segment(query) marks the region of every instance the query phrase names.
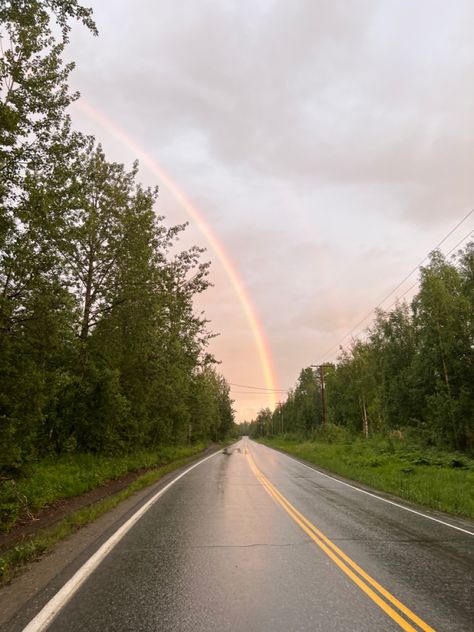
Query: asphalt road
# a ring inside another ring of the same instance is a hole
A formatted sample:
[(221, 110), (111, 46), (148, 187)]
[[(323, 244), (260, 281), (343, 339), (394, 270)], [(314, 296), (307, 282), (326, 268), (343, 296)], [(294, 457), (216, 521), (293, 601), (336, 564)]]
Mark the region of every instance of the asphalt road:
[[(102, 631), (244, 631), (269, 632), (305, 630), (317, 631), (420, 630), (472, 631), (474, 627), (474, 536), (367, 495), (309, 468), (288, 457), (244, 438), (229, 450), (229, 456), (221, 453), (203, 462), (171, 486), (130, 529), (62, 607), (48, 628), (51, 632)], [(473, 524), (446, 519), (466, 530), (474, 531)]]

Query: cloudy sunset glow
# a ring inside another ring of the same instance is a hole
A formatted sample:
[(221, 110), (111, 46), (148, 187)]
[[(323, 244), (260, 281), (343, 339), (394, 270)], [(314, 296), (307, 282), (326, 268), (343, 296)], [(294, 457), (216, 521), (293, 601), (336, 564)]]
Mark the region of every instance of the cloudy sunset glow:
[[(157, 211), (170, 224), (190, 221), (182, 246), (194, 244), (207, 248), (213, 286), (197, 300), (197, 309), (205, 310), (212, 331), (221, 334), (211, 341), (211, 350), (222, 363), (220, 369), (232, 386), (238, 420), (251, 419), (262, 406), (274, 407), (296, 380), (301, 367), (337, 357), (339, 340), (346, 344), (371, 322), (363, 319), (473, 207), (474, 76), (473, 3), (467, 0), (451, 3), (420, 1), (412, 3), (363, 1), (347, 2), (197, 2), (98, 0), (92, 4), (100, 38), (75, 27), (68, 54), (77, 63), (70, 82), (85, 98), (70, 110), (75, 126), (101, 140), (109, 158), (130, 164), (138, 157), (142, 182), (161, 187)], [(474, 229), (473, 215), (444, 242), (441, 250), (448, 252)], [(387, 308), (415, 283), (415, 273), (381, 306)]]

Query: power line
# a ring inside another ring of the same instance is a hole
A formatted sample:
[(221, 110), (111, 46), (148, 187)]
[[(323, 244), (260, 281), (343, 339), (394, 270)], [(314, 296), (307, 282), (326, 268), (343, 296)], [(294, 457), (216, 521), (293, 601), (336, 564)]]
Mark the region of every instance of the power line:
[[(350, 335), (373, 314), (373, 312), (377, 309), (391, 296), (419, 269), (429, 256), (429, 254), (441, 246), (474, 212), (473, 208), (446, 234), (443, 238), (420, 262), (416, 267), (411, 270), (397, 286), (388, 294), (367, 314), (347, 333), (336, 343), (329, 348), (321, 357), (320, 361), (324, 360), (334, 349), (339, 347), (344, 340)], [(474, 231), (470, 230), (468, 234), (461, 239), (447, 254), (449, 254), (470, 236)], [(398, 299), (402, 297), (416, 285), (416, 283), (403, 293)]]
[(418, 280), (410, 286), (404, 293), (399, 296), (387, 307), (387, 311), (391, 309), (397, 302), (398, 301), (411, 291), (414, 288), (418, 285), (419, 281)]
[[(469, 231), (469, 233), (467, 234), (444, 255), (447, 256), (450, 254), (464, 242), (471, 237), (474, 236), (474, 231)], [(396, 298), (396, 300), (391, 303), (387, 308), (387, 310), (391, 309), (395, 305), (398, 300), (402, 298), (412, 289), (418, 285), (418, 280), (413, 284), (402, 294)]]
[[(240, 385), (229, 383), (230, 385), (242, 388), (255, 389), (259, 391), (268, 391), (266, 392), (238, 391), (233, 391), (233, 394), (246, 395), (267, 395), (273, 392), (284, 393), (288, 394), (289, 390), (279, 389), (269, 389), (261, 387)], [(452, 247), (445, 255), (446, 257), (461, 245), (461, 244), (474, 235), (474, 231), (470, 230), (467, 234)], [(418, 285), (418, 280), (417, 280), (399, 296), (387, 308), (387, 310), (394, 306), (396, 302), (402, 298)], [(454, 231), (457, 228), (474, 212), (473, 210), (459, 223), (446, 236), (434, 249), (438, 248)], [(378, 305), (380, 305), (410, 277), (413, 272), (412, 272)], [(358, 326), (356, 325), (349, 333), (340, 340), (339, 344)], [(427, 255), (418, 266), (416, 270), (419, 268), (426, 259), (428, 255)], [(378, 307), (377, 306), (370, 314)], [(361, 324), (365, 319), (358, 324)]]
[[(404, 279), (376, 306), (378, 307), (381, 305), (395, 292), (402, 286), (405, 281), (417, 271), (429, 256), (429, 252), (412, 271), (408, 273)], [(430, 252), (440, 247), (474, 212), (473, 208), (464, 218), (457, 223), (455, 227), (450, 230), (445, 236)]]
[(287, 390), (283, 389), (275, 389), (263, 387), (245, 385), (233, 383), (228, 382), (229, 385), (241, 388), (255, 389), (258, 390), (266, 391), (270, 393), (273, 392), (287, 392)]
[(471, 230), (454, 246), (444, 255), (447, 256), (450, 254), (457, 248), (465, 241), (471, 237), (473, 237), (474, 235), (474, 230)]
[[(402, 286), (405, 281), (416, 271), (420, 268), (429, 255), (426, 255), (420, 263), (375, 307), (361, 320), (342, 338), (326, 352), (322, 358), (323, 359), (335, 348), (341, 344), (359, 326), (398, 289)], [(251, 389), (246, 391), (240, 391), (232, 390), (232, 394), (239, 395), (268, 395), (273, 393), (278, 394), (288, 394), (290, 390), (284, 389), (275, 389), (250, 385), (245, 385), (228, 382), (229, 386), (240, 388)], [(435, 246), (434, 250), (440, 247), (454, 232), (460, 226), (474, 213), (474, 208)], [(452, 252), (471, 236), (474, 235), (474, 231), (471, 230), (454, 246), (447, 252), (445, 256), (449, 255)], [(399, 299), (403, 297), (418, 284), (417, 280), (386, 309), (390, 309)]]
[[(385, 310), (388, 311), (402, 298), (418, 285), (419, 281), (418, 280), (411, 285), (389, 305)], [(474, 236), (474, 231), (469, 231), (462, 239), (445, 254), (446, 257), (450, 254), (464, 242), (472, 236)], [(353, 338), (358, 339), (362, 332), (360, 332)], [(355, 327), (349, 332), (350, 333), (354, 332)], [(350, 334), (346, 334), (345, 338), (346, 336)], [(345, 339), (341, 339), (340, 343), (341, 341)]]
[[(241, 395), (260, 396), (266, 396), (270, 395), (270, 393), (250, 391), (236, 391), (232, 390), (231, 394), (233, 395), (237, 395), (237, 394)], [(284, 393), (280, 393), (280, 395), (288, 394), (286, 390)]]

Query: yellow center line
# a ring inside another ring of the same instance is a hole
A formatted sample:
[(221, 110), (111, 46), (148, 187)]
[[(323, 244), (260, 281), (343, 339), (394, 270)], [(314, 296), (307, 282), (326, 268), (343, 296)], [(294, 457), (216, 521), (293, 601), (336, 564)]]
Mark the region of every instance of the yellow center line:
[[(251, 455), (247, 451), (247, 458), (251, 469), (259, 481), (269, 494), (301, 528), (356, 585), (362, 590), (389, 616), (404, 630), (408, 632), (416, 632), (418, 631), (387, 603), (382, 599), (380, 594), (415, 624), (425, 632), (436, 632), (427, 624), (369, 575), (346, 554), (340, 549), (292, 505), (263, 474), (256, 465)], [(375, 592), (370, 586), (377, 590), (380, 595)], [(357, 576), (354, 571), (358, 572)]]

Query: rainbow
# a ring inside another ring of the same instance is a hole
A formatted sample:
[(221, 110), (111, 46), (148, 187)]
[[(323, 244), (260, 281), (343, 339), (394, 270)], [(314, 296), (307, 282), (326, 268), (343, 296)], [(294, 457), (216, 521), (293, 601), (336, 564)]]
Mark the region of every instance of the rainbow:
[[(227, 253), (217, 237), (205, 220), (202, 214), (193, 204), (186, 194), (156, 160), (136, 143), (129, 135), (119, 128), (109, 119), (81, 98), (73, 105), (99, 125), (130, 150), (159, 180), (169, 191), (197, 226), (219, 261), (227, 275), (237, 296), (248, 323), (252, 332), (261, 367), (265, 384), (269, 391), (276, 391), (278, 387), (278, 382), (273, 364), (271, 353), (262, 324), (258, 318), (250, 297), (232, 259)], [(275, 392), (268, 392), (269, 405), (273, 409), (277, 406), (277, 401)]]

